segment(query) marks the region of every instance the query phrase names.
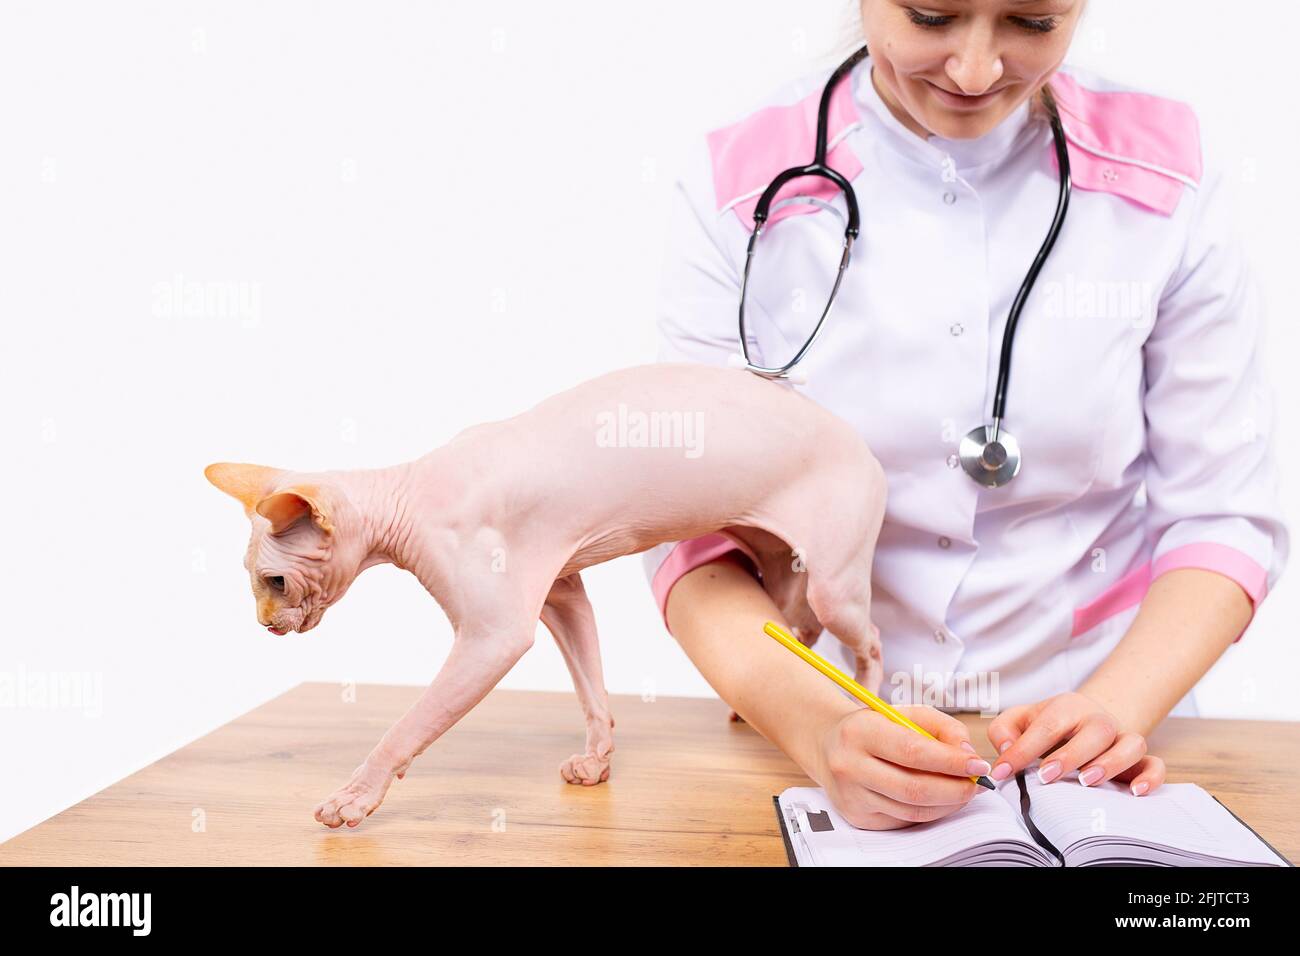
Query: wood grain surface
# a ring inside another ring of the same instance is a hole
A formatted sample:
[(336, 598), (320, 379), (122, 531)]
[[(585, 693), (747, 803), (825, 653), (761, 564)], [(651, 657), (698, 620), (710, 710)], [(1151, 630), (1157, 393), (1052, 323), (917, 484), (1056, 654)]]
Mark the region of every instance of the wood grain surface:
[[(786, 865), (771, 797), (787, 787), (812, 784), (793, 763), (746, 724), (727, 721), (728, 708), (716, 699), (613, 697), (616, 751), (610, 781), (591, 789), (565, 784), (558, 774), (559, 762), (583, 745), (582, 719), (573, 694), (497, 690), (417, 760), (404, 780), (394, 783), (383, 806), (355, 829), (328, 830), (311, 817), (315, 804), (344, 782), (387, 728), (419, 696), (419, 687), (359, 685), (351, 703), (340, 684), (305, 683), (1, 845), (0, 865), (405, 865)], [(1193, 781), (1208, 789), (1291, 860), (1300, 858), (1296, 758), (1300, 751), (1300, 723), (1173, 718), (1151, 738), (1151, 750), (1168, 761), (1171, 781)], [(994, 756), (978, 715), (962, 714), (981, 756)]]

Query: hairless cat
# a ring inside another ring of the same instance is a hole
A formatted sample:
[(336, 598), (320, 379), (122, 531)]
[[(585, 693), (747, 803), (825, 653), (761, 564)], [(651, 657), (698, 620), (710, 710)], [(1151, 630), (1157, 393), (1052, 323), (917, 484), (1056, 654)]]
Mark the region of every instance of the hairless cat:
[(242, 502), (253, 529), (245, 557), (260, 623), (278, 635), (311, 630), (365, 568), (388, 561), (414, 574), (444, 610), (454, 630), (454, 644), (432, 684), (386, 733), (345, 784), (315, 808), (315, 818), (328, 827), (355, 826), (381, 804), (393, 779), (486, 695), (531, 646), (539, 618), (552, 634), (568, 666), (586, 722), (586, 752), (569, 757), (559, 768), (566, 782), (591, 785), (608, 779), (614, 723), (604, 686), (595, 620), (579, 574), (582, 569), (658, 545), (718, 532), (743, 543), (757, 559), (763, 586), (799, 638), (810, 645), (824, 627), (854, 651), (858, 681), (877, 691), (882, 675), (879, 633), (870, 617), (872, 560), (885, 509), (886, 481), (883, 469), (853, 427), (788, 386), (739, 369), (662, 362), (612, 372), (550, 397), (516, 417), (470, 427), (419, 459), (385, 468), (301, 473), (250, 464), (216, 463), (204, 470), (210, 482)]

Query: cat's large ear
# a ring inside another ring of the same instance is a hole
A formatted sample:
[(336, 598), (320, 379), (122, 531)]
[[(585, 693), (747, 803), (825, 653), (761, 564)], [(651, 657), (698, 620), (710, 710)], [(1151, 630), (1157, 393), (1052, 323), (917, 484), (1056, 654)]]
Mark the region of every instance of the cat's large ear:
[(246, 515), (251, 516), (257, 505), (273, 491), (281, 477), (287, 473), (284, 469), (244, 463), (223, 462), (211, 464), (204, 471), (205, 477), (217, 488), (237, 499), (243, 504)]
[(332, 533), (333, 527), (329, 512), (320, 490), (311, 486), (299, 485), (275, 493), (257, 502), (256, 511), (271, 522), (271, 534), (280, 534), (306, 515), (310, 515), (315, 524), (327, 534)]

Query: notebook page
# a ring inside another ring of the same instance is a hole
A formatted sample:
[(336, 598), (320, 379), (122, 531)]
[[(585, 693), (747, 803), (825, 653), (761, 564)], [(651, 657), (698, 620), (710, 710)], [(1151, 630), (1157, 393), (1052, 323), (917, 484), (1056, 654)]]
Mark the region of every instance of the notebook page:
[(981, 844), (1017, 842), (1033, 846), (1034, 855), (1041, 855), (1021, 822), (1018, 807), (1018, 793), (1012, 780), (1012, 788), (1001, 787), (995, 792), (982, 789), (965, 807), (941, 819), (894, 830), (861, 830), (850, 825), (838, 814), (821, 788), (790, 788), (780, 795), (782, 808), (802, 804), (811, 812), (825, 811), (831, 828), (821, 831), (809, 830), (801, 833), (808, 851), (817, 866), (920, 866), (934, 863)]
[[(1286, 865), (1278, 856), (1199, 786), (1189, 783), (1164, 784), (1148, 795), (1135, 798), (1124, 784), (1109, 780), (1092, 787), (1083, 787), (1070, 777), (1045, 785), (1038, 781), (1036, 773), (1027, 772), (1025, 776), (1031, 803), (1030, 816), (1048, 840), (1064, 852), (1070, 846), (1093, 837), (1140, 844), (1157, 844), (1233, 862)], [(1140, 850), (1124, 854), (1139, 857), (1144, 855)]]

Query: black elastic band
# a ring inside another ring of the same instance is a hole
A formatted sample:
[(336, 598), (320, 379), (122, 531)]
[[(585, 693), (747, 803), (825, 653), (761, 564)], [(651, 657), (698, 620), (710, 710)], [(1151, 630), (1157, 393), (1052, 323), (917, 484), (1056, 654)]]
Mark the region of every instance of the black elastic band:
[(1023, 819), (1030, 834), (1038, 845), (1053, 855), (1064, 866), (1065, 862), (1062, 854), (1038, 829), (1031, 819), (1029, 814), (1030, 800), (1024, 778), (1024, 770), (1018, 772), (1016, 778), (1020, 793), (1020, 807)]

